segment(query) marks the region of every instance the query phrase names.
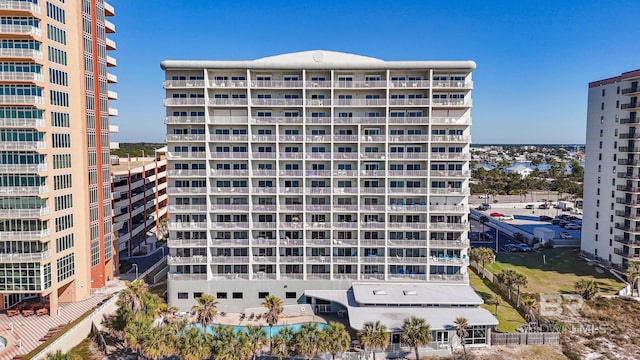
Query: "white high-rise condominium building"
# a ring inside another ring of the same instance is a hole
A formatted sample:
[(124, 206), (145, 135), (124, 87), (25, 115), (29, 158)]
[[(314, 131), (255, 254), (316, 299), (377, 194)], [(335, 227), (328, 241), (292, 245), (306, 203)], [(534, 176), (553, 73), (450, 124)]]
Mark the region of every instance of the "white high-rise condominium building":
[(586, 160), (584, 188), (584, 222), (581, 249), (585, 254), (615, 266), (624, 267), (628, 261), (640, 261), (640, 129), (640, 115), (640, 103), (638, 99), (640, 95), (640, 70), (623, 73), (619, 76), (589, 83), (587, 126)]
[[(202, 292), (216, 296), (223, 311), (240, 311), (260, 304), (267, 294), (279, 296), (288, 304), (311, 302), (305, 290), (348, 290), (354, 282), (367, 283), (421, 284), (468, 287), (468, 210), (472, 73), (476, 64), (471, 61), (386, 61), (362, 56), (326, 51), (305, 51), (247, 61), (163, 61), (167, 133), (170, 219), (169, 224), (169, 302), (183, 310), (190, 309)], [(313, 301), (316, 310), (329, 309), (329, 301)]]

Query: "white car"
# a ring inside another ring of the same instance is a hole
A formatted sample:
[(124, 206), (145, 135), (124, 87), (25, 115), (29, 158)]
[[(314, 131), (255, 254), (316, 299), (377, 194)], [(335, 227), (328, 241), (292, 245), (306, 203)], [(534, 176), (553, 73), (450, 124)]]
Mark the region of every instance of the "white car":
[(561, 239), (572, 239), (571, 233), (570, 235), (569, 233), (565, 231), (561, 231), (559, 235)]
[(581, 229), (581, 225), (574, 223), (569, 223), (565, 225), (564, 228), (568, 230), (579, 230)]
[(515, 219), (513, 215), (502, 215), (504, 216), (500, 216), (499, 219), (504, 221), (513, 220)]
[(479, 195), (478, 198), (481, 199), (488, 199), (489, 197), (489, 195), (487, 194), (481, 194), (483, 195)]

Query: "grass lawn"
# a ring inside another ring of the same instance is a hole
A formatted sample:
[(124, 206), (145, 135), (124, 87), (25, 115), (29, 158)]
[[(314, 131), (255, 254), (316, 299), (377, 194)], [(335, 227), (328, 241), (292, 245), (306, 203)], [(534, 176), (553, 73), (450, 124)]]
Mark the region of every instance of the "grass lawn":
[[(499, 322), (497, 330), (505, 332), (515, 332), (515, 330), (526, 323), (525, 319), (504, 299), (499, 306), (498, 314), (497, 318)], [(493, 299), (496, 295), (470, 267), (469, 276), (470, 284), (475, 291), (482, 297), (485, 302), (481, 307), (487, 310), (495, 316), (495, 306), (493, 303)]]
[[(523, 292), (538, 293), (574, 293), (574, 283), (581, 279), (588, 278), (596, 280), (600, 289), (600, 295), (613, 294), (625, 286), (614, 278), (606, 271), (602, 274), (595, 271), (595, 266), (590, 266), (583, 260), (579, 258), (579, 250), (572, 248), (557, 248), (544, 250), (538, 253), (510, 253), (502, 252), (498, 253), (495, 264), (486, 264), (486, 268), (494, 274), (500, 273), (503, 269), (510, 268), (527, 276), (528, 285)], [(546, 263), (543, 262), (543, 254), (546, 258)]]

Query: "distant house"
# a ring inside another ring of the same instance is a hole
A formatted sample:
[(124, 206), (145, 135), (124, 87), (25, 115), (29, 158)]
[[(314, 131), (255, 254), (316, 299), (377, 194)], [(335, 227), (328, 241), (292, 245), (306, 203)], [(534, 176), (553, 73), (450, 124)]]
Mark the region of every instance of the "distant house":
[(529, 176), (533, 170), (533, 169), (530, 168), (526, 166), (519, 164), (520, 165), (513, 166), (506, 169), (507, 174), (515, 173), (520, 174), (522, 178)]

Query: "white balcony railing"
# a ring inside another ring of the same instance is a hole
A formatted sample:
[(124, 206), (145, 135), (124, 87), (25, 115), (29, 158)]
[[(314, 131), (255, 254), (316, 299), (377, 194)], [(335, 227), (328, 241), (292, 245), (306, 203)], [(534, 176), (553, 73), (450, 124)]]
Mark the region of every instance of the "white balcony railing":
[(0, 240), (5, 241), (10, 240), (17, 241), (40, 240), (50, 235), (50, 229), (44, 229), (39, 231), (0, 231)]
[(48, 186), (43, 185), (41, 186), (0, 186), (0, 195), (14, 195), (18, 196), (35, 195), (40, 195), (48, 193)]
[(30, 25), (3, 24), (0, 24), (0, 34), (21, 35), (25, 35), (42, 36), (42, 31), (38, 27)]
[(0, 218), (29, 218), (40, 217), (45, 216), (49, 214), (49, 207), (41, 207), (43, 208), (29, 209), (0, 209)]
[(21, 81), (38, 82), (42, 82), (44, 78), (41, 73), (29, 72), (0, 72), (0, 80), (5, 81)]
[(30, 95), (0, 95), (0, 103), (11, 104), (20, 104), (39, 105), (44, 104), (44, 97), (40, 96)]
[(8, 254), (4, 253), (0, 253), (0, 263), (25, 262), (38, 262), (47, 259), (51, 256), (51, 250), (46, 250), (46, 251), (30, 253), (14, 253)]
[(41, 51), (32, 49), (12, 48), (0, 48), (0, 57), (7, 58), (15, 58), (38, 59), (42, 59), (43, 55)]

